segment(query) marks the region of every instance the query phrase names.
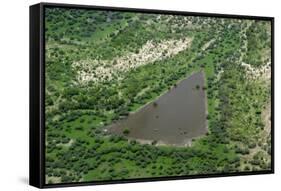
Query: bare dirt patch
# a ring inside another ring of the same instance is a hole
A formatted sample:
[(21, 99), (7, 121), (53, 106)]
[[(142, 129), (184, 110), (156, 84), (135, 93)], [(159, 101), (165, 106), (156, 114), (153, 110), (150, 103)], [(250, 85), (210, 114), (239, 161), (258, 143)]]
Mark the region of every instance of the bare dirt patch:
[(73, 67), (77, 72), (77, 81), (80, 83), (86, 83), (92, 81), (96, 82), (101, 81), (110, 80), (114, 78), (119, 79), (123, 77), (119, 74), (141, 66), (147, 64), (167, 58), (177, 54), (182, 51), (189, 47), (192, 41), (192, 38), (183, 38), (185, 39), (173, 40), (175, 39), (162, 41), (158, 43), (153, 41), (149, 41), (145, 44), (136, 52), (131, 52), (124, 55), (111, 60), (83, 60), (73, 63)]
[(259, 67), (253, 67), (252, 65), (242, 62), (242, 67), (244, 67), (248, 78), (254, 80), (259, 79), (266, 80), (270, 80), (271, 76), (271, 63), (269, 62), (263, 66)]
[(61, 183), (61, 177), (50, 176), (46, 176), (46, 182), (49, 183), (49, 182), (54, 183)]

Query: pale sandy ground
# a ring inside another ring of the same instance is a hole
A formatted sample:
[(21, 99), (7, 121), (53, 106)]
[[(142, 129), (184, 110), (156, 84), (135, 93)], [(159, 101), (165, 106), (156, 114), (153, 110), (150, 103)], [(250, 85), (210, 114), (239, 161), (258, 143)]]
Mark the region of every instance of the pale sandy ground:
[(74, 140), (72, 139), (67, 143), (64, 144), (60, 143), (56, 145), (59, 146), (70, 147), (74, 142)]
[(271, 131), (271, 103), (270, 100), (266, 107), (262, 113), (262, 118), (265, 125), (265, 129), (264, 129), (266, 133), (266, 135), (269, 135)]
[[(169, 146), (184, 147), (190, 147), (192, 145), (192, 141), (191, 139), (187, 139), (184, 144), (172, 144), (164, 142), (159, 140), (155, 145), (156, 146)], [(153, 140), (137, 139), (131, 139), (134, 140), (141, 144), (152, 144)]]
[[(112, 78), (120, 73), (128, 71), (132, 69), (170, 57), (177, 54), (182, 51), (191, 46), (192, 38), (185, 38), (178, 40), (166, 40), (159, 43), (152, 41), (148, 41), (141, 47), (137, 53), (133, 52), (128, 53), (120, 57), (116, 57), (115, 59), (109, 60), (83, 60), (76, 62), (72, 65), (77, 72), (77, 81), (83, 84), (91, 81), (98, 82), (98, 81), (111, 80)], [(118, 76), (118, 79), (123, 78), (120, 76)]]
[(53, 183), (61, 183), (61, 177), (55, 177), (53, 176), (49, 177), (51, 176), (46, 176), (46, 182), (48, 183), (50, 181)]
[(203, 51), (205, 51), (210, 45), (214, 43), (216, 39), (211, 39), (211, 40), (204, 44), (202, 48)]
[(249, 64), (247, 64), (243, 62), (242, 61), (241, 66), (245, 68), (247, 74), (249, 79), (255, 80), (257, 79), (270, 80), (271, 76), (271, 64), (269, 61), (266, 65), (259, 67), (254, 67)]
[[(251, 65), (244, 62), (243, 61), (243, 57), (244, 57), (246, 52), (247, 52), (248, 46), (248, 42), (247, 39), (243, 45), (243, 47), (246, 51), (242, 52), (242, 53), (240, 58), (241, 66), (244, 67), (248, 77), (251, 80), (260, 80), (258, 79), (266, 80), (270, 80), (271, 76), (271, 63), (269, 62), (264, 65), (265, 66), (258, 67), (254, 67)], [(247, 27), (245, 27), (244, 32), (251, 26), (253, 22), (248, 22), (247, 25)], [(268, 52), (264, 55), (270, 55), (270, 52)]]

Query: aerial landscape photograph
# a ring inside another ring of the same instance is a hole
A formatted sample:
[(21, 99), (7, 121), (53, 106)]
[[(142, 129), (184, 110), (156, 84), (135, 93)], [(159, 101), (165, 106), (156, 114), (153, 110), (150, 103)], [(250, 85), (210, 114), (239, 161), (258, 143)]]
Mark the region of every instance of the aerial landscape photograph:
[(272, 170), (271, 147), (271, 100), (272, 28), (270, 20), (239, 18), (228, 18), (209, 16), (198, 16), (127, 11), (74, 8), (64, 8), (46, 7), (44, 16), (45, 30), (45, 184), (49, 184), (123, 180), (129, 180), (145, 178), (172, 177), (268, 171)]

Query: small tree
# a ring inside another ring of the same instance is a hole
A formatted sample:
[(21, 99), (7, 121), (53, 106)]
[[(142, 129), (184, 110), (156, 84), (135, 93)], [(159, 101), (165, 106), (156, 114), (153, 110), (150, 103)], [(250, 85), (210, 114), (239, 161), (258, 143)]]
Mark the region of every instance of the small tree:
[(127, 128), (126, 127), (123, 131), (124, 136), (125, 135), (128, 135), (130, 132), (131, 131)]
[(157, 143), (157, 140), (153, 140), (151, 144), (154, 145), (158, 144)]

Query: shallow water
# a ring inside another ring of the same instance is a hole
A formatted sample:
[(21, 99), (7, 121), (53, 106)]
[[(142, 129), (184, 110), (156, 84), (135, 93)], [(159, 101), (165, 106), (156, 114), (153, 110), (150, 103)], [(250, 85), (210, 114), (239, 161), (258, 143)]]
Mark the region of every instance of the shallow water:
[(206, 118), (207, 114), (207, 106), (205, 89), (203, 91), (205, 77), (203, 72), (198, 72), (179, 82), (177, 85), (154, 101), (146, 105), (138, 111), (128, 116), (128, 118), (121, 120), (111, 125), (107, 128), (109, 132), (117, 135), (123, 134), (124, 129), (129, 129), (128, 138), (143, 141), (156, 141), (160, 144), (181, 145), (189, 145), (192, 139), (204, 135), (207, 131), (207, 122)]

